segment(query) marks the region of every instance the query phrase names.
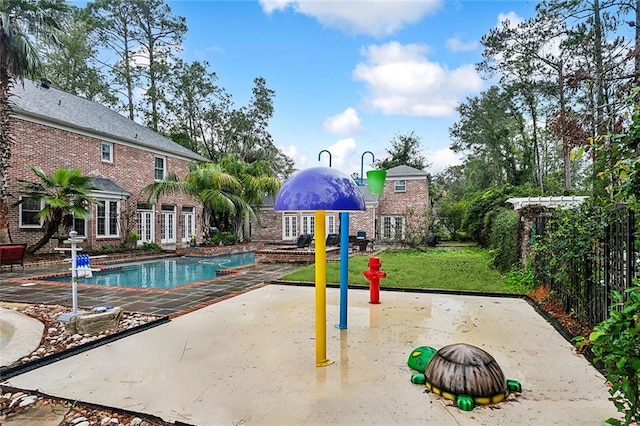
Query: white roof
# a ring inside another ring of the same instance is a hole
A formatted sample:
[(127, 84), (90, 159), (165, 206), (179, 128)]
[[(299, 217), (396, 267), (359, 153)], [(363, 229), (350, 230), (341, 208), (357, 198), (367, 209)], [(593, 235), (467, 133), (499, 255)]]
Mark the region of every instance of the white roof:
[(528, 197), (510, 198), (505, 201), (514, 205), (514, 210), (518, 210), (529, 205), (540, 205), (551, 208), (554, 208), (558, 206), (565, 207), (572, 207), (580, 204), (589, 197), (586, 196), (558, 196), (554, 197)]

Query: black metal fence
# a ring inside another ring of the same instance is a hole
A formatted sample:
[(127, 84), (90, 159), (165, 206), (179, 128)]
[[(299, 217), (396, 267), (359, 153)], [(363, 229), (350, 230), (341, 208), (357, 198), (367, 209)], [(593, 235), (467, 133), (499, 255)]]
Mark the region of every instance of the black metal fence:
[[(625, 205), (617, 205), (611, 208), (603, 239), (594, 240), (593, 253), (585, 254), (581, 259), (572, 259), (569, 265), (564, 265), (568, 273), (568, 280), (556, 283), (552, 274), (539, 273), (542, 282), (548, 283), (551, 289), (559, 298), (563, 305), (565, 311), (590, 324), (595, 325), (608, 318), (612, 303), (611, 292), (615, 290), (622, 294), (626, 289), (631, 287), (636, 274), (636, 265), (638, 261), (638, 254), (635, 248), (635, 214)], [(544, 235), (550, 225), (548, 216), (538, 216), (534, 222), (536, 235)], [(544, 266), (545, 259), (538, 257), (536, 271), (550, 270)]]

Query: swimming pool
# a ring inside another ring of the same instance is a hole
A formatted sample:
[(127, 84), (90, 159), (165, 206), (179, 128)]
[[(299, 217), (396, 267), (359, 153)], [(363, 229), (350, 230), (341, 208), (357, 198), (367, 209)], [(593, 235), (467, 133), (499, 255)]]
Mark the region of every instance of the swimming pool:
[[(186, 285), (191, 283), (214, 278), (218, 275), (217, 271), (228, 268), (250, 264), (255, 262), (255, 256), (253, 252), (240, 253), (210, 257), (177, 257), (158, 259), (149, 261), (133, 262), (115, 265), (101, 271), (94, 272), (91, 278), (78, 278), (78, 284), (90, 284), (114, 287), (121, 287), (155, 289), (169, 289)], [(70, 276), (50, 278), (47, 280), (69, 282)]]

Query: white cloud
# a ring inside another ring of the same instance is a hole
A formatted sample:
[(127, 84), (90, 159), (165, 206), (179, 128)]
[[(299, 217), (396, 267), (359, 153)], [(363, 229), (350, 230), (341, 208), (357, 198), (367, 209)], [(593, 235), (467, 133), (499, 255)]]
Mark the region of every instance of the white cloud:
[(498, 16), (498, 27), (502, 27), (502, 23), (505, 21), (509, 21), (509, 28), (515, 28), (521, 23), (524, 21), (523, 18), (519, 17), (514, 11), (506, 13), (500, 13)]
[(277, 146), (282, 152), (293, 160), (296, 167), (301, 169), (308, 164), (308, 157), (304, 153), (299, 151), (295, 145), (288, 145), (284, 146)]
[(386, 36), (394, 33), (407, 25), (418, 22), (426, 15), (435, 13), (444, 4), (444, 0), (397, 1), (379, 0), (346, 1), (338, 0), (260, 0), (264, 12), (270, 14), (277, 11), (285, 11), (289, 8), (298, 13), (313, 17), (323, 25), (329, 27), (335, 27), (349, 34), (365, 34), (373, 36)]
[(449, 50), (454, 52), (469, 51), (475, 50), (479, 46), (477, 41), (464, 42), (461, 38), (457, 37), (452, 37), (454, 38), (449, 38), (446, 42), (446, 48)]
[(353, 73), (354, 79), (364, 82), (367, 86), (369, 93), (365, 100), (365, 106), (388, 115), (400, 115), (441, 117), (455, 114), (455, 108), (461, 99), (469, 94), (481, 91), (484, 83), (471, 63), (451, 70), (426, 58), (427, 48), (424, 44), (412, 44), (402, 45), (396, 41), (380, 45), (370, 45), (361, 49), (361, 53), (365, 58), (365, 62), (358, 63)]
[(443, 148), (431, 154), (427, 154), (426, 157), (430, 164), (429, 171), (434, 174), (439, 173), (443, 171), (450, 166), (461, 164), (463, 160), (462, 154), (456, 153), (449, 148)]
[(330, 133), (345, 135), (350, 135), (362, 131), (360, 124), (360, 119), (355, 108), (350, 107), (341, 113), (328, 118), (324, 121), (323, 126), (324, 130)]
[(354, 138), (348, 138), (339, 140), (332, 145), (327, 148), (332, 155), (332, 167), (341, 170), (346, 166), (351, 156), (355, 153), (356, 147), (356, 142)]

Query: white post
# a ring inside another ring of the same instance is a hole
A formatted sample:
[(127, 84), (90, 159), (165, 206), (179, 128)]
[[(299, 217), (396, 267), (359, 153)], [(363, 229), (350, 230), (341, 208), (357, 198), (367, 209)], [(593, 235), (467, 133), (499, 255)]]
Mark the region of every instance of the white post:
[(70, 235), (71, 245), (71, 253), (72, 275), (72, 313), (75, 314), (78, 312), (77, 301), (77, 252), (76, 239), (77, 235), (76, 231), (72, 230), (69, 235)]

